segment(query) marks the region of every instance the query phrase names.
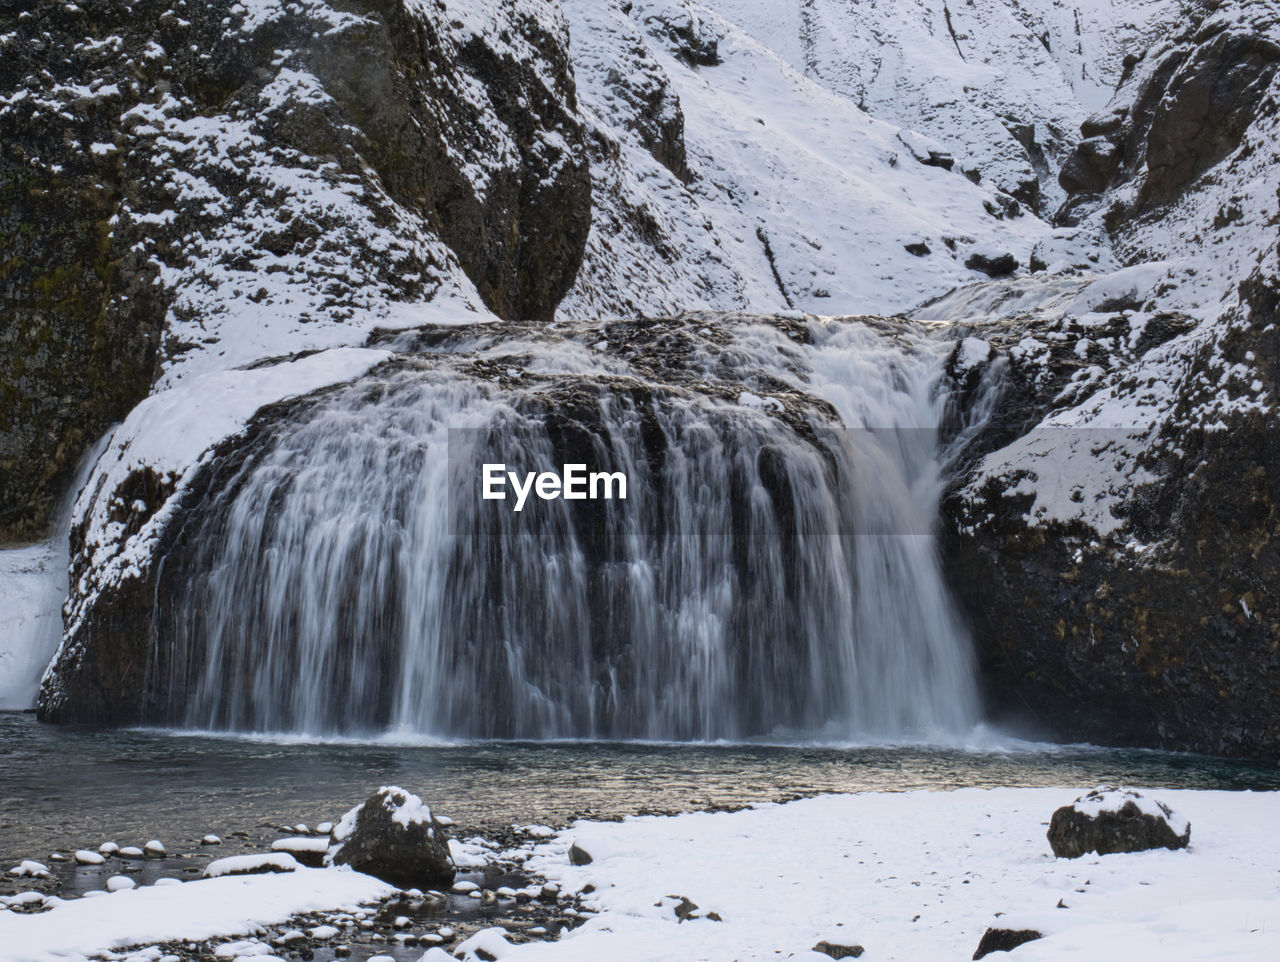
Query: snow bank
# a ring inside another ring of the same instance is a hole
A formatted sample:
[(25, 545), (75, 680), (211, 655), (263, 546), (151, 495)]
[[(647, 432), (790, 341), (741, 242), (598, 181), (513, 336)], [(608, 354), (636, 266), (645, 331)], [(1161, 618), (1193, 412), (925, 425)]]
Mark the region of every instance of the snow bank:
[[(866, 946), (867, 958), (921, 962), (970, 958), (989, 925), (1039, 928), (1047, 937), (1017, 949), (1017, 959), (1055, 960), (1159, 958), (1163, 961), (1280, 958), (1280, 838), (1274, 831), (1280, 800), (1276, 793), (1161, 791), (1160, 796), (1196, 821), (1197, 836), (1190, 848), (1057, 861), (1051, 855), (1044, 829), (1052, 812), (1080, 793), (1072, 789), (967, 789), (948, 793), (923, 792), (829, 796), (735, 813), (633, 818), (619, 824), (580, 822), (536, 850), (528, 865), (574, 891), (595, 884), (585, 903), (599, 913), (559, 942), (516, 947), (501, 956), (522, 962), (734, 960), (823, 957), (808, 951), (821, 940)], [(571, 839), (592, 853), (593, 863), (574, 868), (567, 857)], [(679, 922), (674, 910), (683, 897), (696, 904), (702, 917)]]
[(76, 962), (107, 949), (175, 940), (197, 940), (255, 933), (259, 926), (278, 924), (299, 913), (350, 908), (388, 896), (396, 890), (372, 877), (349, 871), (302, 869), (290, 874), (227, 877), (175, 885), (143, 887), (98, 898), (63, 901), (42, 914), (0, 913), (0, 958), (5, 962)]

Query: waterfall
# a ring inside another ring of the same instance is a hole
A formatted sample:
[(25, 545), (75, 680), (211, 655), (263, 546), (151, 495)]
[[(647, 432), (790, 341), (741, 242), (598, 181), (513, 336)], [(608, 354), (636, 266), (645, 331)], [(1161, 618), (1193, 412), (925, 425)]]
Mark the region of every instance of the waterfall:
[[(441, 737), (719, 739), (760, 737), (925, 738), (968, 728), (978, 715), (969, 644), (941, 577), (931, 531), (942, 484), (937, 432), (946, 399), (936, 391), (946, 347), (911, 324), (895, 330), (850, 320), (788, 321), (693, 316), (669, 323), (436, 329), (399, 338), (399, 359), (359, 381), (297, 406), (226, 460), (163, 566), (172, 598), (156, 610), (149, 687), (163, 701), (166, 721), (202, 729), (368, 735), (390, 731)], [(478, 497), (482, 462), (541, 472), (573, 461), (627, 477), (626, 501), (529, 501), (522, 511)]]

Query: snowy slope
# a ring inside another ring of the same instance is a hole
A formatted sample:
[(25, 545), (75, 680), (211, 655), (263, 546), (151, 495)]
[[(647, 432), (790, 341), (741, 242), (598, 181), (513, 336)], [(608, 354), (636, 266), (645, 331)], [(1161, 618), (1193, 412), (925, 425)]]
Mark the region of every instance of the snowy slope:
[[(819, 313), (893, 313), (983, 276), (963, 264), (973, 252), (1010, 252), (1025, 267), (1034, 244), (1049, 234), (1047, 226), (987, 184), (975, 185), (959, 171), (921, 163), (939, 143), (866, 114), (855, 101), (806, 76), (774, 50), (717, 13), (690, 4), (634, 3), (628, 14), (606, 0), (567, 0), (580, 100), (597, 145), (593, 158), (596, 214), (586, 256), (575, 287), (560, 307), (561, 316), (655, 314), (694, 309), (798, 309)], [(644, 104), (661, 98), (667, 111), (682, 110), (690, 180), (687, 184), (657, 160), (644, 136)], [(690, 63), (689, 35), (713, 41), (718, 64)], [(923, 243), (930, 252), (918, 257), (905, 247)]]

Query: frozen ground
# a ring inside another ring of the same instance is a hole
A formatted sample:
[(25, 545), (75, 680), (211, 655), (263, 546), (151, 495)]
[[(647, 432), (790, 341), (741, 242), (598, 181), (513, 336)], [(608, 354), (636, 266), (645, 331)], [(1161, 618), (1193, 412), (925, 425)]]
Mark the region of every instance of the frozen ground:
[[(519, 960), (722, 960), (823, 957), (806, 951), (820, 941), (864, 946), (867, 960), (969, 959), (987, 926), (1040, 929), (1047, 937), (1016, 949), (1018, 960), (1280, 959), (1280, 840), (1274, 830), (1280, 799), (1275, 793), (1160, 791), (1153, 793), (1192, 822), (1190, 849), (1054, 860), (1044, 834), (1052, 811), (1080, 794), (1070, 789), (967, 789), (954, 792), (828, 796), (731, 814), (698, 814), (579, 825), (539, 849), (528, 865), (573, 890), (593, 883), (598, 889), (589, 900), (601, 913), (559, 943), (516, 949), (509, 956)], [(674, 909), (682, 896), (724, 920), (677, 920)], [(594, 856), (590, 866), (571, 867), (565, 853), (571, 840)]]
[[(497, 929), (482, 930), (452, 949), (458, 956), (555, 962), (825, 958), (809, 951), (819, 941), (865, 947), (864, 960), (968, 960), (988, 926), (1039, 929), (1046, 937), (1015, 949), (1017, 960), (1259, 960), (1280, 958), (1280, 840), (1273, 828), (1280, 806), (1277, 793), (1159, 790), (1150, 793), (1191, 821), (1190, 849), (1054, 860), (1044, 834), (1051, 813), (1083, 792), (1062, 788), (832, 795), (731, 813), (630, 818), (620, 823), (586, 822), (505, 855), (558, 884), (567, 896), (595, 886), (580, 902), (589, 912), (585, 924), (556, 941), (509, 945)], [(334, 909), (388, 894), (386, 887), (354, 872), (304, 869), (284, 876), (216, 879), (140, 889), (61, 903), (37, 916), (0, 911), (0, 959), (4, 962), (73, 962), (103, 949), (220, 935), (239, 940), (302, 910)], [(571, 843), (591, 854), (591, 864), (572, 867), (568, 854)], [(222, 954), (267, 953), (267, 944), (248, 942)], [(422, 962), (444, 962), (444, 950), (431, 949)]]

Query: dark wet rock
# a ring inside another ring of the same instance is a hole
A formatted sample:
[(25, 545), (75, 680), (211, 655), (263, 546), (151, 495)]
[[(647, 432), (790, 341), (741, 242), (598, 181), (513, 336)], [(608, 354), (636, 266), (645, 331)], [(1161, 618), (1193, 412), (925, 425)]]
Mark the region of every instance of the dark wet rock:
[(1280, 46), (1263, 37), (1228, 29), (1198, 44), (1171, 77), (1155, 111), (1147, 137), (1145, 193), (1149, 202), (1169, 200), (1239, 145), (1280, 62)]
[(575, 866), (583, 866), (592, 863), (593, 859), (591, 855), (584, 849), (575, 843), (571, 845), (569, 852), (570, 863)]
[(977, 960), (995, 952), (1008, 952), (1028, 942), (1043, 938), (1042, 933), (1035, 930), (1025, 929), (1020, 930), (1000, 928), (988, 928), (982, 937), (972, 959)]
[(430, 810), (420, 798), (398, 787), (383, 787), (360, 805), (350, 810), (334, 828), (326, 863), (345, 865), (403, 888), (414, 887), (428, 888), (452, 885), (457, 871), (449, 851), (447, 828), (433, 818)]
[(1087, 193), (1095, 194), (1103, 191), (1114, 183), (1119, 170), (1122, 156), (1122, 148), (1103, 135), (1084, 140), (1070, 153), (1059, 174), (1059, 184), (1068, 194)]
[(966, 268), (984, 273), (991, 277), (997, 277), (1006, 276), (1016, 271), (1018, 265), (1015, 257), (1010, 253), (1004, 252), (1000, 253), (986, 252), (979, 251), (969, 254), (964, 262)]
[(1135, 852), (1161, 848), (1174, 850), (1187, 847), (1190, 839), (1190, 824), (1162, 802), (1144, 797), (1141, 793), (1102, 786), (1053, 813), (1047, 836), (1054, 854), (1057, 858), (1077, 858), (1091, 852), (1099, 855)]
[(860, 945), (853, 945), (837, 944), (824, 940), (814, 945), (811, 951), (827, 955), (833, 959), (860, 958), (866, 950)]
[(915, 256), (922, 257), (930, 254), (931, 250), (925, 242), (917, 242), (904, 245), (904, 249)]

